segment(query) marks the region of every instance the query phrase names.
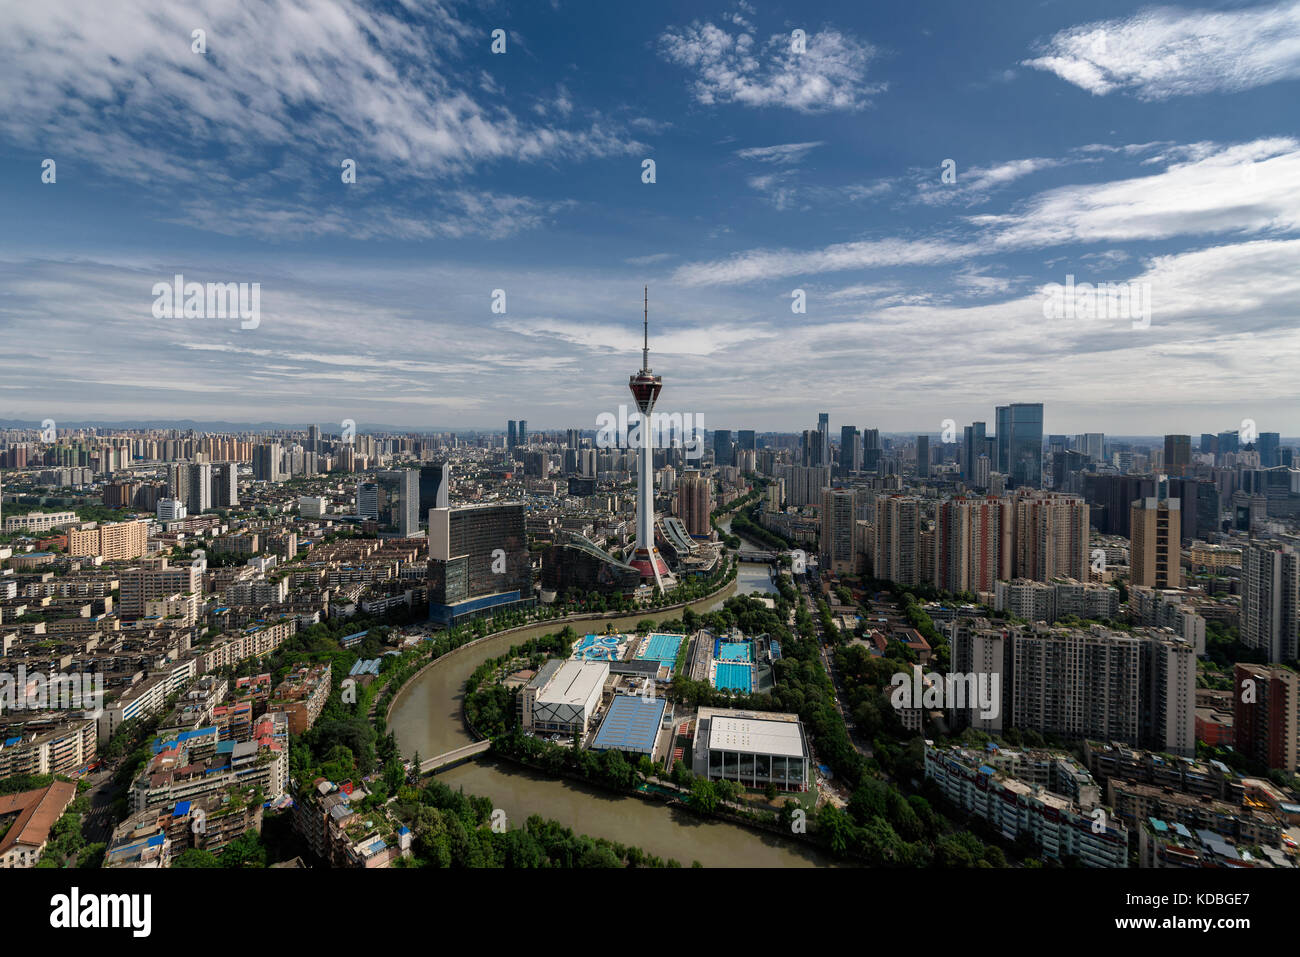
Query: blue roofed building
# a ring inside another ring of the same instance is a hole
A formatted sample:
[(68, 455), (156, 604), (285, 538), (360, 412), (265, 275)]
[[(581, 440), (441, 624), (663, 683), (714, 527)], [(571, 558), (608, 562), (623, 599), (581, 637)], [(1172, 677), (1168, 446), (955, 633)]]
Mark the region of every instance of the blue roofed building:
[(634, 754), (643, 754), (654, 758), (656, 742), (663, 723), (668, 701), (663, 698), (644, 698), (639, 695), (615, 695), (612, 700), (591, 746), (592, 751), (618, 750)]

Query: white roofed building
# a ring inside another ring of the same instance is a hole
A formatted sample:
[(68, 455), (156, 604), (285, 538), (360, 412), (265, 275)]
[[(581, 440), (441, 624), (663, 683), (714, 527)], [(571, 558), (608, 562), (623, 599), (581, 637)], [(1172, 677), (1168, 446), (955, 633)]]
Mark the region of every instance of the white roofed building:
[(535, 677), (525, 686), (522, 696), (522, 723), (524, 728), (544, 733), (579, 734), (586, 736), (588, 723), (598, 707), (609, 672), (609, 663), (553, 659), (544, 664)]
[(693, 757), (693, 773), (713, 779), (729, 779), (751, 788), (764, 788), (770, 782), (780, 789), (790, 791), (806, 791), (809, 780), (809, 751), (806, 736), (797, 715), (780, 713), (750, 712), (705, 707), (699, 710)]

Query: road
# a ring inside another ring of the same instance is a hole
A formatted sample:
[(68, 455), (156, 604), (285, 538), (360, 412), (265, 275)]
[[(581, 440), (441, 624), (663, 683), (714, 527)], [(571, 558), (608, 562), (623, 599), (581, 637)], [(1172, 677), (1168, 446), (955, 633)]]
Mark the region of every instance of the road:
[(108, 843), (116, 824), (111, 805), (123, 791), (113, 783), (112, 778), (117, 769), (116, 764), (87, 775), (83, 779), (91, 783), (91, 789), (87, 794), (91, 806), (83, 819), (82, 831), (87, 843)]
[(824, 666), (832, 682), (836, 705), (844, 722), (850, 739), (860, 754), (867, 758), (873, 758), (874, 754), (871, 744), (860, 738), (857, 732), (851, 715), (846, 712), (843, 701), (843, 690), (834, 660), (834, 647), (828, 643), (819, 617), (816, 613), (817, 599), (810, 591), (806, 576), (798, 584), (801, 594), (805, 597), (815, 628)]

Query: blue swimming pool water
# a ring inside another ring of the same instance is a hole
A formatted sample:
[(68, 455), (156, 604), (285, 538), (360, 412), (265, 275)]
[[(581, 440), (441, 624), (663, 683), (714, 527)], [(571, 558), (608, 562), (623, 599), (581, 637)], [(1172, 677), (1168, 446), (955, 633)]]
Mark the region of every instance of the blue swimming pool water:
[(748, 642), (725, 642), (720, 644), (716, 658), (721, 661), (740, 662), (752, 662), (752, 645)]
[(675, 662), (683, 638), (679, 636), (663, 634), (651, 634), (643, 647), (638, 657), (649, 660), (656, 659), (663, 665), (670, 666)]
[(731, 663), (719, 661), (716, 666), (716, 673), (714, 683), (715, 688), (736, 690), (747, 693), (752, 690), (752, 680), (750, 666), (743, 664)]

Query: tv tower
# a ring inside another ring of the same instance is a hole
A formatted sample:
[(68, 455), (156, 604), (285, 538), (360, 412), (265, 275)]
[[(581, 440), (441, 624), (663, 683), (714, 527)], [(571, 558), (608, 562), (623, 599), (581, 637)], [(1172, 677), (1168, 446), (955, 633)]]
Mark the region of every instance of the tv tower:
[(654, 405), (662, 389), (662, 377), (654, 375), (649, 365), (648, 334), (648, 285), (644, 291), (643, 360), (642, 370), (630, 377), (629, 386), (640, 414), (641, 449), (638, 454), (638, 463), (636, 540), (630, 565), (640, 570), (643, 583), (652, 582), (665, 592), (666, 586), (675, 582), (655, 543), (654, 488), (653, 463), (652, 414)]

